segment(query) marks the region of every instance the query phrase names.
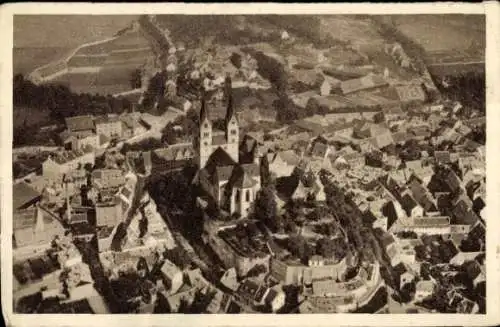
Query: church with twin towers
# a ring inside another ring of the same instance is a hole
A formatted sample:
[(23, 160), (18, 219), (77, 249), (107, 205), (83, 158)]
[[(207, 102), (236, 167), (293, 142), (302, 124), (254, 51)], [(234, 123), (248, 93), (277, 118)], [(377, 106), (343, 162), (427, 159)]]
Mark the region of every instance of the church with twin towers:
[(214, 153), (220, 146), (235, 162), (239, 162), (239, 125), (234, 108), (231, 81), (230, 77), (226, 77), (224, 88), (225, 97), (227, 102), (226, 114), (224, 121), (224, 130), (219, 130), (214, 126), (214, 122), (210, 119), (209, 110), (210, 110), (206, 102), (206, 94), (202, 95), (201, 103), (199, 133), (198, 138), (199, 155), (198, 162), (200, 169), (204, 167), (212, 153)]
[(226, 77), (224, 88), (226, 103), (226, 113), (222, 124), (218, 124), (210, 118), (210, 108), (207, 103), (205, 93), (202, 95), (199, 125), (199, 132), (194, 141), (197, 163), (199, 168), (197, 180), (202, 189), (214, 202), (216, 206), (229, 214), (245, 217), (251, 212), (252, 204), (261, 186), (260, 167), (256, 160), (249, 162), (240, 162), (239, 152), (240, 148), (240, 137), (239, 122), (234, 107), (232, 91), (232, 85), (230, 77)]

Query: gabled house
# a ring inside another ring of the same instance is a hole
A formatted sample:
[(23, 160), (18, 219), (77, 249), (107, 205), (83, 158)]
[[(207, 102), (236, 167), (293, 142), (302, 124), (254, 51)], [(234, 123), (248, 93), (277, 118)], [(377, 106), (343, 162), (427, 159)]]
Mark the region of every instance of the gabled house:
[(435, 288), (435, 283), (430, 280), (421, 280), (416, 284), (415, 299), (417, 301), (421, 301), (431, 296), (434, 292)]
[(73, 132), (91, 132), (91, 133), (95, 131), (94, 121), (93, 116), (89, 115), (84, 115), (80, 116), (76, 116), (70, 117), (65, 118), (65, 123), (68, 130), (68, 131)]
[(408, 217), (419, 217), (423, 216), (423, 212), (424, 210), (416, 201), (410, 193), (404, 193), (406, 194), (402, 194), (400, 199), (400, 203), (403, 209)]
[(415, 275), (412, 271), (407, 265), (403, 263), (398, 263), (394, 268), (394, 270), (399, 281), (399, 286), (401, 290), (405, 285), (410, 283), (414, 281), (416, 276)]
[(413, 179), (408, 186), (411, 193), (416, 202), (422, 207), (425, 212), (433, 212), (437, 211), (437, 209), (432, 196), (428, 190), (421, 184), (417, 180)]
[(269, 165), (269, 171), (277, 178), (281, 177), (290, 176), (293, 172), (295, 168), (299, 165), (300, 161), (300, 157), (292, 150), (285, 150), (287, 151), (271, 152), (266, 154)]
[(168, 289), (171, 294), (175, 293), (180, 289), (183, 284), (184, 279), (182, 271), (169, 260), (165, 260), (160, 269), (161, 273), (161, 279), (166, 289)]
[(65, 229), (61, 223), (54, 214), (38, 206), (36, 206), (28, 209), (16, 210), (13, 214), (13, 244), (14, 250), (25, 247), (38, 247), (42, 250), (44, 245), (48, 246), (55, 236), (61, 237), (65, 234)]
[(119, 169), (98, 169), (93, 171), (91, 175), (92, 181), (93, 186), (100, 190), (114, 189), (118, 189), (120, 187), (125, 184), (125, 179), (123, 171)]

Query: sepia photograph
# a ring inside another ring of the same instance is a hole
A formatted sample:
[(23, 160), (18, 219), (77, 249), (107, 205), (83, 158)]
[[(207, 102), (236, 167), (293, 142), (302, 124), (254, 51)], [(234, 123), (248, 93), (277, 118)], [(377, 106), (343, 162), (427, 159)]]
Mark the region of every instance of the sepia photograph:
[(497, 250), (487, 246), (487, 198), (486, 149), (487, 140), (486, 80), (487, 18), (484, 10), (473, 13), (322, 13), (202, 13), (141, 12), (12, 14), (12, 76), (12, 95), (3, 96), (12, 108), (9, 148), (12, 198), (1, 203), (12, 211), (3, 211), (2, 239), (8, 233), (9, 265), (2, 261), (2, 270), (9, 270), (9, 299), (13, 314), (144, 314), (373, 314), (377, 317), (398, 314), (460, 314), (485, 316), (490, 308), (487, 285), (498, 289), (498, 277), (486, 273), (487, 252)]

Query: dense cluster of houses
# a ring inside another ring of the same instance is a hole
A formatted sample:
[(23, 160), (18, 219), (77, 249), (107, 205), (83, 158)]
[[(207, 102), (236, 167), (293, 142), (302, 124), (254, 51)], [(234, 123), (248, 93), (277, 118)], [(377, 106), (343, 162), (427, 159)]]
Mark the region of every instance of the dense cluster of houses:
[[(314, 114), (266, 133), (246, 130), (248, 120), (275, 121), (264, 109), (239, 112), (234, 108), (232, 89), (243, 83), (260, 84), (256, 61), (250, 55), (240, 54), (241, 67), (235, 70), (233, 66), (215, 68), (217, 52), (187, 52), (183, 45), (173, 46), (168, 31), (160, 27), (153, 14), (148, 21), (171, 45), (167, 53), (157, 59), (167, 73), (164, 98), (168, 98), (176, 113), (183, 114), (194, 107), (194, 95), (177, 85), (180, 58), (191, 58), (191, 67), (184, 77), (188, 82), (199, 81), (204, 90), (200, 105), (198, 132), (192, 140), (145, 151), (118, 152), (113, 143), (143, 135), (149, 130), (159, 131), (165, 120), (150, 114), (126, 113), (118, 115), (66, 117), (66, 128), (60, 135), (62, 148), (52, 152), (42, 164), (41, 174), (14, 184), (13, 242), (15, 286), (15, 298), (20, 304), (35, 293), (43, 300), (55, 299), (70, 312), (78, 312), (73, 306), (83, 306), (87, 312), (104, 313), (111, 311), (109, 304), (96, 290), (98, 282), (91, 276), (102, 274), (110, 287), (112, 301), (127, 312), (196, 312), (201, 313), (250, 312), (280, 312), (291, 302), (284, 286), (301, 288), (294, 309), (300, 313), (349, 312), (367, 304), (381, 287), (389, 287), (380, 274), (381, 262), (364, 262), (356, 254), (334, 259), (312, 253), (305, 261), (295, 257), (282, 245), (292, 234), (307, 235), (315, 243), (320, 235), (307, 222), (294, 232), (273, 231), (252, 224), (255, 202), (263, 186), (264, 173), (274, 182), (272, 192), (279, 217), (284, 215), (290, 203), (312, 203), (323, 206), (327, 201), (325, 179), (339, 187), (362, 213), (364, 222), (376, 232), (396, 283), (389, 286), (399, 293), (414, 283), (413, 302), (423, 304), (444, 290), (449, 301), (459, 312), (472, 313), (484, 307), (485, 197), (485, 147), (471, 136), (477, 128), (484, 128), (485, 118), (474, 113), (465, 119), (461, 103), (423, 104), (427, 97), (423, 85), (394, 83), (387, 70), (378, 73), (371, 67), (330, 67), (320, 74), (313, 67), (297, 69), (294, 64), (294, 87), (307, 89), (290, 97), (297, 107), (306, 110), (312, 106), (322, 107), (328, 114)], [(179, 231), (175, 230), (145, 188), (147, 177), (181, 170), (189, 164), (197, 167), (195, 178), (189, 182), (198, 190), (196, 202), (205, 219), (202, 239), (220, 261), (224, 271), (217, 281), (195, 266), (191, 250), (179, 241)], [(414, 65), (399, 44), (387, 46), (385, 50), (402, 68), (409, 69)], [(463, 273), (472, 285), (445, 289), (441, 280)], [(100, 265), (84, 263), (81, 243), (91, 247)], [(225, 118), (217, 122), (213, 114), (213, 99), (225, 103)], [(151, 72), (143, 72), (142, 90), (147, 90)], [(402, 105), (419, 104), (411, 114)], [(209, 73), (214, 70), (227, 72), (226, 78)], [(340, 231), (329, 239), (349, 238)], [(281, 41), (293, 42), (284, 30)], [(320, 221), (334, 221), (334, 217), (319, 217)], [(182, 263), (178, 256), (188, 258), (191, 264)], [(162, 301), (168, 309), (158, 309)], [(181, 252), (176, 258), (167, 253)], [(320, 64), (327, 59), (318, 57)]]

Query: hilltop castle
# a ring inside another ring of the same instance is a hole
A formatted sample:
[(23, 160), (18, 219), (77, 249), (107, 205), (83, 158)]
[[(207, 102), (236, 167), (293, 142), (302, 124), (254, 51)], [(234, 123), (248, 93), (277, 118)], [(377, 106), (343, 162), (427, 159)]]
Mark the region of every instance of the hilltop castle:
[(209, 116), (209, 109), (203, 96), (200, 113), (199, 134), (195, 140), (195, 145), (199, 170), (198, 175), (198, 183), (204, 191), (215, 203), (221, 209), (231, 214), (235, 213), (245, 217), (250, 212), (251, 206), (261, 185), (260, 168), (257, 163), (241, 163), (239, 159), (239, 123), (233, 105), (231, 79), (227, 77), (225, 83), (225, 91), (227, 102), (227, 109), (222, 130), (217, 130)]

